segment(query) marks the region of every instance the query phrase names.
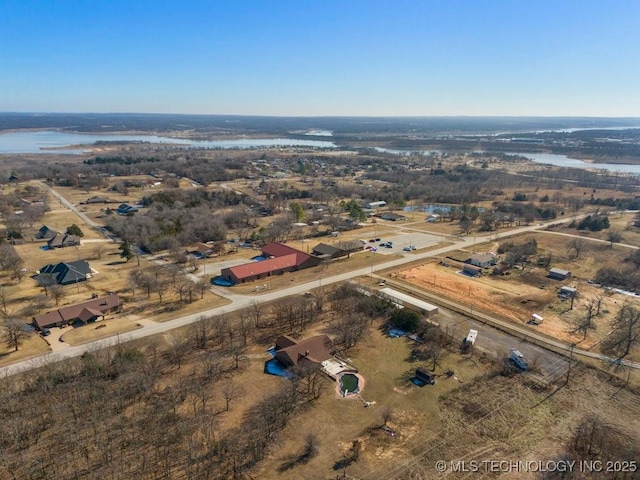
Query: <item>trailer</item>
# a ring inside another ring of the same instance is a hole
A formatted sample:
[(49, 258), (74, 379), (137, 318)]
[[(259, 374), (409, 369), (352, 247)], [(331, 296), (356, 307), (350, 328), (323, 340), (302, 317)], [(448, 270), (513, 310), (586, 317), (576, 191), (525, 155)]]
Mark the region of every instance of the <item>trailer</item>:
[(543, 321), (544, 320), (542, 316), (536, 313), (534, 313), (531, 318), (529, 322), (530, 324), (537, 325), (541, 324)]
[(474, 345), (478, 334), (478, 331), (474, 329), (470, 329), (466, 338), (465, 339), (465, 343), (469, 346), (470, 346)]
[(509, 361), (521, 370), (528, 370), (529, 366), (528, 363), (524, 357), (519, 351), (514, 349), (510, 349), (509, 356)]

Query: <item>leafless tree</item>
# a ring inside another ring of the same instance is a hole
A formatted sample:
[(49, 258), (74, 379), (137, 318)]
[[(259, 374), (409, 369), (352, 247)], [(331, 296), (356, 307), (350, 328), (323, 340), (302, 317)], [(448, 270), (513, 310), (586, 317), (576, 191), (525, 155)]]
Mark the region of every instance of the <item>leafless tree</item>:
[(393, 410), (389, 407), (384, 407), (380, 412), (380, 416), (383, 422), (383, 426), (386, 426), (391, 419), (393, 418)]
[(262, 305), (260, 302), (253, 300), (249, 306), (249, 310), (254, 320), (254, 324), (256, 328), (261, 328), (262, 324), (263, 316), (265, 313)]
[(572, 333), (576, 333), (581, 332), (583, 335), (583, 341), (586, 337), (588, 329), (593, 328), (592, 320), (597, 314), (598, 304), (598, 300), (594, 298), (587, 301), (584, 307), (586, 311), (586, 315), (578, 319), (572, 332)]
[(18, 351), (19, 346), (23, 340), (27, 338), (29, 334), (24, 328), (25, 324), (22, 320), (10, 317), (5, 319), (2, 324), (2, 339), (6, 345), (14, 349), (14, 351)]
[(96, 243), (92, 249), (92, 258), (100, 260), (106, 251), (106, 246), (102, 243)]
[(626, 301), (621, 307), (612, 324), (613, 332), (602, 341), (602, 351), (606, 354), (615, 356), (616, 359), (620, 360), (626, 357), (631, 351), (634, 346), (640, 344), (640, 310)]
[(222, 397), (225, 403), (225, 411), (229, 410), (231, 402), (236, 399), (241, 398), (245, 392), (243, 387), (239, 384), (231, 377), (226, 377), (221, 383), (219, 390)]
[(567, 253), (569, 254), (573, 253), (574, 260), (575, 259), (579, 258), (582, 253), (586, 250), (588, 245), (586, 240), (580, 237), (574, 237), (569, 240), (567, 247)]
[(205, 349), (213, 328), (213, 321), (212, 317), (201, 316), (198, 320), (189, 326), (189, 335), (193, 342), (195, 348), (201, 349)]
[(49, 293), (51, 297), (54, 301), (56, 306), (58, 306), (61, 299), (65, 297), (67, 292), (63, 286), (58, 284), (56, 284), (49, 287)]
[(53, 275), (47, 273), (43, 273), (36, 276), (36, 280), (39, 286), (44, 289), (45, 296), (48, 296), (48, 291), (49, 287), (57, 284), (57, 282)]
[(613, 248), (614, 243), (620, 243), (623, 239), (622, 233), (618, 230), (612, 229), (607, 232), (607, 239), (610, 243), (610, 247)]

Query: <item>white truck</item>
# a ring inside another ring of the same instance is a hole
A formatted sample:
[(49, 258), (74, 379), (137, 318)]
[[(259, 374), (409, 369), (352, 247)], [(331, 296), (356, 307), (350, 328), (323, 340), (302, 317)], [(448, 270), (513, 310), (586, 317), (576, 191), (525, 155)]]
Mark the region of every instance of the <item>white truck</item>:
[(528, 369), (529, 367), (528, 363), (524, 357), (519, 351), (514, 349), (510, 349), (509, 356), (509, 361), (515, 365), (515, 366), (523, 371)]

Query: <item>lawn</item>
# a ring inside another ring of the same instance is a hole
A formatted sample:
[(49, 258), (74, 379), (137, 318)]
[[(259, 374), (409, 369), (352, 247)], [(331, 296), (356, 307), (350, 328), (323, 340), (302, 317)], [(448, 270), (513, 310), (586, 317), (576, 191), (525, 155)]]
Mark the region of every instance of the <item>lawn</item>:
[[(335, 392), (335, 382), (327, 380), (322, 396), (304, 416), (298, 417), (283, 432), (277, 455), (271, 456), (257, 474), (257, 478), (279, 478), (288, 479), (311, 478), (334, 478), (340, 470), (334, 470), (334, 465), (341, 460), (355, 439), (361, 440), (363, 446), (361, 459), (347, 470), (352, 475), (358, 475), (375, 468), (386, 465), (391, 461), (400, 462), (405, 458), (413, 441), (436, 436), (440, 427), (439, 396), (471, 380), (482, 372), (481, 368), (455, 354), (449, 353), (444, 356), (442, 364), (435, 372), (439, 374), (449, 369), (454, 370), (457, 378), (437, 379), (435, 386), (417, 387), (406, 380), (420, 364), (407, 361), (413, 342), (405, 338), (389, 338), (374, 326), (368, 336), (349, 355), (351, 361), (365, 379), (366, 385), (361, 394), (362, 398), (375, 404), (367, 408), (358, 398), (339, 398)], [(282, 471), (283, 466), (300, 452), (305, 435), (312, 432), (319, 438), (318, 455), (307, 463)], [(381, 413), (387, 407), (393, 412), (389, 425), (397, 435), (392, 437), (380, 429), (383, 424)]]

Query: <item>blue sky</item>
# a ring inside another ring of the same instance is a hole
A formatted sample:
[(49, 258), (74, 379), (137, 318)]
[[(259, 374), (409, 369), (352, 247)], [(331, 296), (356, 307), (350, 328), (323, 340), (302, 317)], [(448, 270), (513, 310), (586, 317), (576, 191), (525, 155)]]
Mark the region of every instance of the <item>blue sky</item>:
[(146, 112), (274, 115), (511, 115), (640, 116), (640, 2), (636, 0), (595, 1), (441, 0), (390, 1), (313, 0), (279, 1), (210, 1), (114, 0), (92, 1), (1, 0), (0, 5), (0, 111), (51, 112)]

